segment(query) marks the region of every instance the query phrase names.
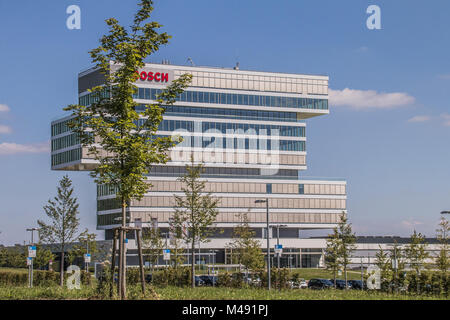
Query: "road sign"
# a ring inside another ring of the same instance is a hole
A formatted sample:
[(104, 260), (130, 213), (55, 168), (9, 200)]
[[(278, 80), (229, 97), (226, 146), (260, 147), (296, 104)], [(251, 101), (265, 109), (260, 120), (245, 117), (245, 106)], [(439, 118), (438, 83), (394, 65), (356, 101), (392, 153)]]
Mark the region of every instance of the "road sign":
[(281, 244), (277, 244), (276, 246), (275, 244), (275, 253), (277, 254), (281, 254), (282, 252), (282, 246)]
[(126, 237), (124, 240), (125, 245), (126, 244), (128, 243), (128, 239)]
[(398, 267), (398, 263), (397, 259), (393, 259), (392, 261), (392, 265), (393, 269), (397, 269)]
[(163, 260), (170, 260), (170, 249), (164, 249), (163, 252)]
[(31, 257), (27, 257), (27, 266), (31, 266), (32, 262), (32, 258)]
[(32, 257), (30, 258), (36, 257), (36, 246), (29, 246), (28, 249), (28, 257)]
[(86, 263), (90, 263), (91, 261), (91, 254), (85, 254), (84, 257), (84, 262)]

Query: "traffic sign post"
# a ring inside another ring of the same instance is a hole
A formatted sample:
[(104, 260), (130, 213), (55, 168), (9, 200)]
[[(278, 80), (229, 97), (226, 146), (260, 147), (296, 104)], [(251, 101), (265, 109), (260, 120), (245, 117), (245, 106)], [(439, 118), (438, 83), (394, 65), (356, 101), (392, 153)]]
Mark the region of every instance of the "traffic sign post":
[(280, 244), (276, 244), (275, 247), (275, 252), (277, 255), (281, 255), (282, 253), (282, 245)]
[(86, 270), (87, 273), (89, 270), (88, 268), (91, 261), (91, 254), (87, 253), (85, 254), (84, 255), (84, 259)]
[(167, 261), (170, 260), (170, 249), (164, 249), (163, 252), (163, 260)]
[(32, 288), (33, 286), (33, 258), (37, 257), (36, 256), (36, 246), (28, 246), (28, 251), (27, 264), (29, 267), (29, 287)]

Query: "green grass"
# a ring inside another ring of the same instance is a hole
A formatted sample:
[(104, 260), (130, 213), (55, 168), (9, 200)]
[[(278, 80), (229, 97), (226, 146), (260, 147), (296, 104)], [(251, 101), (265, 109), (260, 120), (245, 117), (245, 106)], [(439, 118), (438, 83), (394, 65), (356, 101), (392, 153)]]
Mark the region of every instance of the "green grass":
[(241, 299), (250, 300), (445, 300), (445, 298), (426, 296), (394, 295), (377, 292), (369, 292), (353, 290), (346, 291), (342, 290), (311, 290), (307, 289), (285, 290), (271, 290), (250, 288), (246, 289), (218, 288), (205, 287), (201, 288), (188, 288), (167, 287), (163, 288), (154, 288), (162, 300), (237, 300)]
[(48, 299), (57, 300), (62, 299), (66, 300), (93, 299), (99, 298), (96, 295), (94, 287), (84, 286), (79, 290), (74, 289), (70, 290), (66, 288), (62, 288), (58, 286), (53, 286), (49, 287), (35, 287), (31, 288), (25, 287), (0, 287), (0, 300), (33, 300)]
[[(275, 289), (269, 291), (265, 289), (251, 288), (244, 288), (240, 289), (230, 288), (214, 288), (210, 287), (190, 288), (182, 288), (170, 286), (168, 287), (155, 287), (154, 289), (160, 300), (237, 300), (241, 299), (250, 300), (446, 300), (446, 297), (439, 297), (420, 295), (395, 295), (378, 292), (363, 292), (355, 290), (344, 291), (331, 289), (329, 290), (312, 290), (306, 289), (284, 290), (279, 291)], [(98, 296), (94, 286), (84, 286), (79, 290), (70, 290), (56, 286), (50, 287), (36, 287), (32, 288), (22, 287), (0, 287), (0, 300), (44, 300), (48, 299), (57, 300), (61, 299), (68, 300), (81, 300), (102, 299), (102, 297)], [(140, 285), (128, 287), (129, 299), (143, 299), (140, 293)], [(153, 299), (151, 294), (147, 293), (146, 299)]]

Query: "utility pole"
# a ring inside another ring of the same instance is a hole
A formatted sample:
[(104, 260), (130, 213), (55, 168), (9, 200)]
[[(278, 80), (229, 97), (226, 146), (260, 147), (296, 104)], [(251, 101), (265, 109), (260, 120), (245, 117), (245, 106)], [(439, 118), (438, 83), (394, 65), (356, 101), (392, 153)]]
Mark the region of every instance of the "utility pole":
[(269, 228), (269, 205), (268, 198), (264, 199), (266, 200), (255, 200), (255, 203), (266, 203), (266, 225), (267, 233), (266, 231), (267, 239), (267, 260), (268, 286), (268, 290), (271, 290), (271, 267), (270, 244), (270, 240), (269, 235), (270, 237)]
[[(29, 287), (32, 288), (33, 286), (33, 258), (32, 256), (30, 260), (29, 271)], [(33, 246), (34, 246), (34, 231), (38, 231), (39, 229), (34, 227), (32, 228), (28, 228), (25, 230), (31, 232), (31, 241), (30, 245)]]

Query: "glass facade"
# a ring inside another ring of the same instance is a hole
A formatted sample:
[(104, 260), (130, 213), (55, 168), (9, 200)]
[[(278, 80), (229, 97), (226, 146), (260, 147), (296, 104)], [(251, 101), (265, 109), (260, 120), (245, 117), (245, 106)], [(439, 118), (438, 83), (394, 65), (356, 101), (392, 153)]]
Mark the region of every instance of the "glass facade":
[(54, 154), (52, 154), (51, 158), (51, 162), (52, 166), (55, 166), (61, 164), (79, 160), (81, 159), (81, 148), (78, 148), (70, 150)]
[[(187, 90), (178, 96), (176, 100), (181, 102), (204, 103), (216, 104), (235, 105), (257, 106), (264, 107), (275, 107), (292, 108), (313, 109), (328, 110), (328, 99), (318, 99), (278, 96), (256, 95), (233, 93), (209, 92), (193, 91)], [(161, 89), (143, 88), (138, 88), (138, 91), (134, 94), (133, 98), (138, 99), (151, 100), (155, 100), (162, 90)]]

